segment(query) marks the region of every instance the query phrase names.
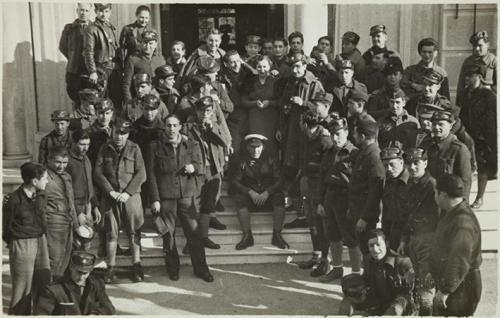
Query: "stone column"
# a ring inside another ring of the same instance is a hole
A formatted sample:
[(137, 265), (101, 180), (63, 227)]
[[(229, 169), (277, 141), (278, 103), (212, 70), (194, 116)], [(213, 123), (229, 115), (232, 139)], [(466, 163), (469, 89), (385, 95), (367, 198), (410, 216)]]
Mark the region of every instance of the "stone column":
[(293, 31), (300, 31), (304, 36), (304, 50), (305, 54), (309, 55), (313, 47), (317, 44), (317, 40), (322, 36), (328, 35), (328, 4), (323, 4), (312, 3), (308, 4), (302, 4), (292, 5), (294, 4), (285, 5), (285, 38)]
[(32, 53), (29, 8), (28, 3), (1, 3), (3, 30), (9, 30), (3, 33), (2, 46), (2, 69), (3, 81), (2, 94), (3, 116), (3, 168), (16, 167), (32, 159), (27, 146), (26, 117), (26, 109), (36, 112), (34, 93), (33, 66), (33, 57)]

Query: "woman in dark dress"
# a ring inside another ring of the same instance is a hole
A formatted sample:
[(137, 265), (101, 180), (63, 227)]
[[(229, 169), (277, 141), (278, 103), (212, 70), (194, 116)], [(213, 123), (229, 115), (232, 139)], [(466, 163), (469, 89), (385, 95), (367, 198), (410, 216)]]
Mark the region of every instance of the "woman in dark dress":
[(278, 79), (270, 75), (272, 63), (269, 57), (260, 55), (257, 59), (257, 63), (256, 67), (258, 74), (251, 79), (247, 88), (242, 97), (242, 106), (249, 109), (249, 133), (254, 134), (259, 134), (267, 137), (268, 141), (266, 145), (268, 153), (272, 157), (277, 158), (278, 150), (277, 143), (275, 136), (278, 126), (279, 116), (278, 101), (279, 99), (276, 93), (277, 81)]

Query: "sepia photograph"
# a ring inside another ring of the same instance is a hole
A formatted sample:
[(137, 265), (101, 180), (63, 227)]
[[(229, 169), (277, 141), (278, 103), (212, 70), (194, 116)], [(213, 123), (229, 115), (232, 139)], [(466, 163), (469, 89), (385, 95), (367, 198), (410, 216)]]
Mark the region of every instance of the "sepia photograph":
[(0, 1), (1, 20), (2, 196), (2, 315), (97, 315), (396, 316), (496, 316), (498, 305), (498, 200), (497, 63), (498, 10), (496, 2), (367, 3), (316, 1), (288, 3), (170, 2), (34, 2)]

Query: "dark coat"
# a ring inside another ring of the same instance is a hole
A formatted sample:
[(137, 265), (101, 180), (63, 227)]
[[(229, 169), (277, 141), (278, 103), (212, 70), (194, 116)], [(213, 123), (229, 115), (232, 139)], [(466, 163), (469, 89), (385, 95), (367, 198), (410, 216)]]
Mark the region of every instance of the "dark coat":
[(56, 146), (65, 146), (69, 150), (71, 146), (72, 142), (72, 137), (69, 128), (67, 132), (64, 136), (57, 136), (54, 130), (53, 130), (48, 134), (41, 139), (39, 147), (39, 151), (38, 160), (40, 164), (46, 165), (48, 161), (49, 151), (52, 148)]
[(365, 107), (366, 111), (377, 120), (377, 119), (386, 115), (390, 113), (389, 104), (389, 98), (388, 94), (390, 89), (385, 86), (372, 92), (367, 103)]
[[(34, 311), (36, 315), (111, 315), (115, 314), (115, 308), (106, 293), (104, 281), (102, 279), (93, 277), (92, 273), (86, 281), (86, 285), (82, 292), (80, 292), (80, 287), (75, 284), (68, 275), (64, 277), (62, 281), (48, 286), (41, 294)], [(61, 306), (65, 303), (74, 305)]]
[(146, 31), (151, 31), (152, 29), (149, 24), (145, 27), (141, 27), (135, 22), (129, 24), (124, 26), (121, 31), (119, 38), (119, 46), (122, 51), (120, 54), (124, 62), (127, 57), (139, 51), (140, 51), (140, 45), (142, 41), (142, 33)]
[(367, 65), (363, 70), (363, 71), (358, 74), (357, 79), (362, 83), (366, 85), (368, 93), (370, 94), (383, 87), (386, 79), (382, 72), (382, 71), (376, 69), (370, 65)]
[(239, 161), (237, 166), (230, 175), (231, 183), (240, 194), (247, 196), (249, 191), (253, 190), (260, 194), (266, 191), (271, 195), (272, 195), (280, 189), (282, 182), (280, 173), (279, 164), (275, 159), (264, 155), (258, 160), (251, 159), (249, 155), (246, 152)]
[(456, 103), (459, 107), (463, 107), (464, 104), (463, 99), (466, 93), (465, 84), (465, 72), (470, 66), (478, 63), (478, 62), (486, 66), (486, 74), (484, 78), (485, 84), (489, 85), (492, 90), (496, 93), (497, 79), (497, 59), (495, 55), (491, 53), (489, 53), (483, 57), (479, 57), (472, 55), (466, 58), (463, 62), (458, 81), (457, 86)]
[(154, 75), (154, 70), (158, 67), (165, 65), (165, 60), (163, 56), (159, 54), (155, 51), (151, 58), (145, 54), (141, 52), (132, 54), (126, 59), (123, 72), (122, 92), (124, 101), (130, 100), (135, 94), (135, 88), (133, 88), (133, 76), (136, 74), (148, 74), (152, 79)]
[(446, 108), (444, 109), (450, 108), (450, 103), (449, 99), (443, 96), (438, 93), (432, 100), (428, 100), (423, 94), (418, 94), (410, 98), (406, 104), (405, 108), (409, 114), (417, 118), (422, 111), (420, 104), (430, 104), (434, 105), (439, 108)]
[[(193, 197), (198, 195), (199, 184), (205, 171), (205, 164), (202, 153), (201, 144), (197, 141), (181, 134), (181, 140), (175, 150), (167, 141), (163, 134), (159, 139), (152, 141), (150, 145), (146, 163), (147, 177), (147, 181), (149, 192), (149, 197), (151, 202), (159, 201), (169, 199), (177, 199)], [(195, 168), (194, 174), (188, 175), (183, 172), (183, 167), (191, 163)]]
[(67, 173), (72, 176), (72, 181), (74, 197), (75, 206), (80, 206), (85, 205), (92, 201), (96, 205), (93, 183), (92, 167), (89, 159), (86, 155), (80, 156), (73, 152), (75, 151), (69, 150), (69, 158), (68, 165), (66, 169)]
[(352, 173), (349, 185), (349, 210), (354, 220), (361, 218), (367, 222), (375, 224), (378, 222), (380, 211), (380, 203), (382, 196), (383, 188), (383, 184), (385, 176), (385, 170), (380, 159), (380, 148), (376, 142), (360, 149), (353, 164)]
[(481, 230), (477, 218), (465, 200), (449, 211), (442, 212), (435, 233), (435, 237), (430, 259), (430, 271), (436, 283), (438, 290), (446, 294), (453, 293), (464, 280), (471, 270), (479, 269), (482, 262), (481, 249)]
[[(411, 84), (422, 84), (423, 78), (427, 69), (422, 62), (416, 63), (418, 64), (408, 66), (403, 73), (403, 78), (401, 82), (401, 86), (407, 95), (408, 99), (414, 97), (421, 94), (411, 87)], [(432, 69), (443, 77), (442, 83), (438, 93), (448, 99), (450, 99), (448, 75), (445, 69), (439, 66), (434, 63)]]
[(142, 116), (132, 124), (134, 128), (131, 133), (129, 138), (140, 147), (141, 153), (143, 157), (145, 163), (148, 161), (149, 147), (152, 142), (159, 139), (165, 128), (165, 124), (160, 118), (158, 113), (152, 122), (147, 122), (143, 116)]
[(306, 136), (304, 132), (301, 137), (299, 156), (299, 166), (302, 176), (307, 176), (313, 178), (320, 178), (320, 166), (322, 157), (325, 152), (333, 146), (330, 134), (324, 127), (320, 125), (315, 133), (311, 137)]
[(403, 110), (403, 114), (396, 116), (393, 114), (389, 114), (379, 118), (378, 120), (379, 128), (379, 135), (378, 139), (380, 147), (384, 148), (396, 142), (400, 144), (399, 145), (404, 150), (412, 148), (416, 146), (416, 138), (418, 130), (420, 127), (419, 121), (414, 117), (408, 114), (406, 110)]
[[(197, 63), (198, 59), (202, 56), (209, 56), (206, 45), (204, 44), (199, 47), (191, 54), (182, 68), (181, 72), (178, 74), (177, 81), (176, 85), (179, 85), (181, 92), (185, 93), (185, 84), (187, 84), (193, 75), (197, 73), (198, 69), (197, 68)], [(217, 52), (218, 57), (215, 57), (216, 62), (222, 67), (222, 59), (226, 52), (219, 48)]]
[(84, 32), (84, 40), (83, 53), (86, 69), (89, 74), (96, 72), (98, 68), (112, 69), (116, 52), (118, 45), (116, 35), (116, 28), (110, 23), (104, 23), (97, 19), (96, 21), (87, 27)]
[[(367, 89), (366, 85), (353, 79), (352, 83), (348, 86), (341, 84), (337, 78), (334, 82), (324, 88), (326, 91), (332, 93), (334, 97), (331, 108), (330, 107), (330, 112), (338, 112), (341, 117), (347, 117), (347, 103), (349, 99), (352, 94), (352, 90), (355, 90), (363, 92), (367, 94)], [(344, 89), (348, 90), (344, 97)]]
[[(68, 60), (66, 68), (66, 73), (79, 74), (86, 73), (86, 69), (83, 56), (83, 41), (85, 25), (81, 23), (80, 24), (78, 18), (72, 23), (66, 24), (62, 32), (61, 37), (59, 43), (59, 50), (66, 58)], [(89, 25), (93, 22), (88, 22)]]
[(93, 121), (95, 122), (86, 130), (89, 134), (91, 142), (90, 145), (88, 152), (87, 150), (87, 155), (90, 161), (93, 168), (94, 168), (96, 163), (99, 150), (103, 144), (108, 143), (111, 139), (111, 127), (106, 127), (108, 128), (101, 127), (97, 121)]

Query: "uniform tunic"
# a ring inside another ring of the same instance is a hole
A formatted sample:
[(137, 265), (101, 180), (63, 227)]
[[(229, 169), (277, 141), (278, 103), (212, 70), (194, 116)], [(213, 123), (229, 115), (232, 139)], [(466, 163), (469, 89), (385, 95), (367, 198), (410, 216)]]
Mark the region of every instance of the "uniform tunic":
[(42, 138), (40, 142), (38, 160), (40, 164), (47, 165), (48, 159), (50, 149), (56, 146), (63, 146), (69, 149), (72, 143), (71, 133), (68, 128), (68, 130), (65, 135), (59, 136), (56, 133), (54, 129), (48, 134)]
[(346, 85), (342, 84), (338, 79), (336, 81), (325, 87), (326, 91), (333, 94), (334, 98), (329, 112), (335, 112), (339, 113), (340, 117), (347, 117), (347, 104), (349, 99), (352, 94), (352, 90), (355, 90), (363, 92), (367, 95), (367, 89), (366, 85), (353, 79), (351, 83)]
[(420, 127), (418, 120), (414, 117), (408, 114), (406, 110), (403, 109), (403, 113), (399, 116), (393, 114), (387, 115), (378, 119), (379, 127), (379, 135), (378, 139), (380, 147), (383, 148), (388, 147), (390, 144), (399, 143), (403, 150), (409, 149), (415, 147), (416, 143), (416, 138), (417, 132)]
[(413, 84), (423, 84), (423, 78), (427, 70), (430, 69), (440, 74), (443, 78), (440, 89), (439, 89), (438, 93), (448, 99), (450, 99), (448, 75), (445, 69), (439, 66), (434, 62), (431, 68), (427, 68), (421, 60), (420, 62), (414, 65), (408, 66), (403, 73), (403, 78), (401, 82), (401, 86), (407, 95), (408, 98), (419, 95), (420, 93), (410, 86)]
[(390, 88), (384, 85), (383, 87), (372, 92), (370, 96), (368, 101), (365, 106), (367, 111), (373, 118), (377, 120), (377, 119), (386, 115), (390, 113), (389, 107), (390, 95), (394, 88)]
[(122, 92), (124, 100), (127, 101), (137, 94), (135, 94), (135, 89), (136, 88), (132, 89), (133, 83), (133, 76), (136, 74), (148, 74), (152, 78), (154, 75), (154, 70), (158, 67), (165, 65), (165, 59), (159, 54), (155, 50), (155, 53), (150, 57), (146, 54), (142, 52), (133, 54), (127, 58), (125, 63), (123, 80), (122, 85)]
[(484, 78), (484, 84), (489, 86), (496, 94), (497, 78), (497, 59), (495, 55), (491, 53), (487, 53), (485, 56), (481, 57), (475, 56), (473, 55), (466, 58), (463, 63), (460, 73), (457, 86), (457, 94), (456, 103), (459, 107), (463, 107), (463, 100), (465, 93), (465, 71), (475, 64), (480, 63), (486, 66), (486, 74)]
[(97, 159), (98, 152), (102, 145), (106, 143), (111, 140), (111, 126), (105, 127), (100, 125), (98, 121), (96, 121), (86, 130), (89, 134), (91, 143), (88, 152), (87, 150), (87, 155), (91, 163), (92, 167), (95, 167), (95, 163)]

